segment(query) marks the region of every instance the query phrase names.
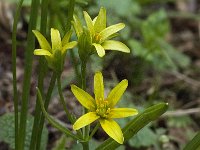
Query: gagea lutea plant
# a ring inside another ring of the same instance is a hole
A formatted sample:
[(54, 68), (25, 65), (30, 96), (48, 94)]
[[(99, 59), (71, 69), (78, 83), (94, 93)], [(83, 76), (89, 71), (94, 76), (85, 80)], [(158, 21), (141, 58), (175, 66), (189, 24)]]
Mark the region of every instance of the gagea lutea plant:
[[(94, 98), (86, 92), (89, 87), (87, 83), (87, 75), (93, 75), (93, 73), (87, 70), (87, 64), (92, 54), (102, 57), (105, 56), (107, 50), (120, 51), (126, 53), (130, 53), (130, 49), (123, 43), (113, 39), (120, 34), (119, 31), (125, 27), (125, 23), (118, 23), (113, 25), (107, 26), (106, 9), (102, 7), (96, 17), (92, 19), (88, 13), (84, 10), (83, 14), (86, 26), (83, 26), (78, 16), (74, 14), (75, 0), (70, 0), (68, 7), (68, 20), (67, 27), (62, 27), (68, 29), (65, 33), (61, 33), (54, 27), (50, 26), (47, 23), (49, 10), (47, 0), (42, 0), (41, 7), (41, 16), (44, 16), (41, 20), (41, 28), (36, 30), (37, 18), (40, 2), (39, 0), (34, 0), (31, 5), (31, 10), (27, 48), (25, 62), (26, 66), (25, 71), (25, 79), (22, 95), (22, 106), (18, 108), (18, 98), (16, 76), (16, 70), (13, 68), (13, 79), (15, 110), (15, 144), (14, 149), (19, 150), (29, 149), (32, 150), (39, 150), (41, 147), (42, 132), (44, 124), (44, 116), (49, 123), (64, 134), (81, 143), (84, 150), (90, 150), (89, 142), (100, 127), (109, 135), (108, 139), (97, 147), (97, 149), (114, 149), (116, 148), (132, 137), (141, 129), (153, 120), (157, 119), (161, 115), (167, 110), (167, 104), (163, 103), (153, 106), (138, 114), (137, 108), (118, 108), (117, 105), (128, 85), (128, 80), (124, 79), (111, 90), (107, 96), (105, 96), (104, 89), (103, 76), (101, 72), (97, 71), (94, 76)], [(62, 80), (61, 76), (64, 69), (64, 64), (67, 57), (68, 49), (72, 49), (70, 54), (73, 54), (77, 45), (79, 56), (79, 58), (74, 58), (82, 63), (80, 69), (75, 63), (74, 68), (76, 75), (79, 79), (77, 85), (81, 85), (79, 87), (71, 83), (71, 91), (83, 107), (82, 116), (77, 119), (73, 113), (73, 108), (71, 112), (68, 105), (71, 99), (62, 95)], [(37, 99), (35, 109), (34, 124), (33, 126), (31, 140), (27, 142), (25, 137), (26, 135), (26, 124), (28, 113), (28, 96), (30, 88), (31, 71), (32, 67), (33, 54), (40, 57), (40, 61), (38, 67), (39, 70), (37, 90)], [(55, 85), (59, 94), (59, 99), (67, 118), (72, 126), (72, 129), (67, 128), (64, 124), (52, 117), (48, 112), (48, 107)], [(15, 18), (13, 34), (13, 67), (16, 68), (16, 30), (19, 14), (23, 1), (24, 0), (20, 0), (18, 10)], [(53, 73), (46, 94), (43, 85), (45, 77), (42, 70), (49, 67), (49, 71)], [(124, 128), (121, 128), (116, 121), (116, 119), (133, 116), (136, 115)], [(71, 41), (71, 37), (73, 33), (70, 22), (72, 24), (77, 40), (78, 41)], [(51, 41), (47, 41), (46, 30), (50, 30), (50, 37)], [(34, 36), (40, 45), (35, 48)], [(95, 124), (95, 127), (91, 128), (89, 124)], [(20, 118), (19, 120), (18, 114), (20, 114)]]

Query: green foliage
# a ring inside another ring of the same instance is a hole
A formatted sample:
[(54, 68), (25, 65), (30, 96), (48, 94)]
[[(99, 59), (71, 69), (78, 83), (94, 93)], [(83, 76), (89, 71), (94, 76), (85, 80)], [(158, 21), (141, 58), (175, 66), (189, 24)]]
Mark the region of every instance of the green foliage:
[(156, 142), (157, 144), (157, 136), (150, 128), (146, 126), (147, 127), (145, 127), (138, 132), (134, 137), (129, 140), (129, 145), (133, 147), (139, 148), (140, 147), (146, 147), (154, 145)]
[[(190, 60), (187, 56), (180, 52), (176, 49), (168, 42), (166, 38), (170, 31), (170, 26), (167, 14), (165, 10), (161, 8), (148, 15), (142, 10), (144, 9), (143, 4), (151, 3), (154, 1), (146, 1), (145, 3), (140, 1), (135, 1), (127, 0), (122, 2), (114, 0), (109, 1), (103, 0), (98, 3), (99, 6), (104, 6), (110, 10), (108, 11), (114, 12), (110, 14), (112, 19), (110, 22), (118, 20), (126, 17), (126, 26), (125, 30), (121, 32), (121, 36), (129, 45), (132, 50), (133, 56), (141, 57), (145, 61), (150, 62), (153, 67), (157, 70), (165, 71), (166, 70), (176, 70), (180, 67), (181, 68), (185, 68), (190, 64)], [(139, 40), (133, 38), (133, 34), (139, 35)], [(147, 17), (143, 19), (139, 16), (144, 16)], [(120, 3), (120, 8), (119, 6)]]
[(199, 150), (200, 148), (200, 132), (198, 132), (193, 139), (189, 142), (187, 144), (184, 148), (184, 150)]
[[(3, 142), (8, 143), (10, 148), (15, 149), (15, 137), (14, 120), (14, 114), (12, 113), (8, 113), (0, 117), (0, 141), (5, 141)], [(29, 148), (31, 138), (31, 134), (34, 118), (30, 115), (28, 115), (26, 123), (27, 123), (26, 129), (25, 144), (25, 148), (23, 149), (28, 150)], [(41, 140), (41, 150), (47, 149), (46, 148), (48, 137), (48, 131), (46, 127), (44, 127)]]
[(190, 63), (190, 61), (188, 57), (175, 49), (173, 46), (166, 42), (166, 37), (170, 30), (169, 23), (166, 12), (162, 9), (150, 15), (147, 19), (142, 21), (141, 26), (141, 31), (142, 41), (140, 41), (133, 39), (129, 40), (128, 42), (133, 51), (132, 50), (133, 55), (145, 58), (145, 60), (151, 62), (155, 69), (160, 70), (164, 70), (168, 69), (177, 70), (178, 67), (187, 67)]
[(167, 123), (170, 127), (178, 127), (176, 128), (186, 127), (191, 124), (192, 124), (192, 121), (190, 117), (188, 116), (181, 116), (177, 117), (170, 117)]

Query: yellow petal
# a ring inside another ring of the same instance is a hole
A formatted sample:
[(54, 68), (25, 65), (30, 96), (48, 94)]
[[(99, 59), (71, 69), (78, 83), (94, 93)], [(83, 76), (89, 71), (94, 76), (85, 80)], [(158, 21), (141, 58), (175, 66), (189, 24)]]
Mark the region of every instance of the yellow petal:
[(72, 30), (69, 30), (65, 35), (62, 40), (62, 46), (66, 45), (69, 41), (69, 39), (70, 39), (72, 34)]
[(97, 54), (101, 57), (103, 57), (105, 55), (105, 51), (103, 47), (99, 44), (94, 43), (91, 45), (95, 46), (95, 48), (97, 52)]
[(100, 100), (100, 99), (104, 100), (104, 90), (103, 77), (101, 72), (96, 72), (94, 78), (94, 88), (95, 100)]
[(124, 44), (122, 42), (111, 40), (106, 40), (102, 45), (105, 50), (114, 50), (121, 51), (126, 53), (130, 53), (130, 49)]
[(101, 8), (98, 15), (94, 25), (95, 32), (100, 32), (106, 28), (106, 9), (102, 7)]
[(36, 37), (39, 43), (41, 48), (44, 49), (49, 50), (51, 53), (51, 47), (49, 43), (46, 39), (40, 32), (36, 30), (32, 30), (32, 31)]
[(92, 21), (93, 25), (94, 25), (97, 19), (97, 15)]
[(86, 92), (78, 87), (74, 85), (71, 85), (71, 89), (73, 93), (77, 99), (81, 104), (82, 105), (86, 108), (90, 110), (93, 110), (95, 108), (95, 104), (94, 104), (95, 102), (93, 98)]
[(116, 86), (115, 86), (109, 94), (107, 98), (109, 107), (112, 108), (113, 108), (120, 99), (122, 95), (126, 89), (128, 85), (128, 80), (125, 79), (123, 80)]
[(48, 56), (52, 56), (52, 55), (48, 50), (42, 49), (35, 49), (34, 51), (34, 55), (41, 55)]
[(71, 41), (73, 42), (70, 42), (64, 45), (62, 49), (63, 54), (67, 49), (71, 49), (75, 47), (77, 44), (77, 42), (75, 41)]
[(110, 119), (100, 119), (100, 123), (104, 131), (112, 138), (116, 141), (121, 144), (123, 144), (124, 139), (123, 134), (120, 127), (114, 120)]
[(78, 37), (82, 34), (83, 30), (80, 19), (75, 15), (73, 15), (73, 19), (72, 24), (76, 33), (77, 37)]
[(94, 30), (94, 26), (91, 18), (87, 12), (85, 11), (83, 11), (85, 20), (88, 28), (91, 34), (91, 36), (93, 36), (95, 32)]
[(74, 123), (73, 128), (74, 130), (78, 130), (83, 127), (88, 125), (98, 119), (100, 116), (97, 115), (96, 112), (90, 112), (82, 116)]
[(62, 45), (61, 40), (60, 34), (58, 30), (53, 28), (51, 28), (51, 36), (52, 48), (53, 52), (55, 50), (61, 50)]
[(139, 114), (137, 113), (139, 112), (135, 109), (129, 108), (115, 108), (111, 109), (111, 110), (108, 117), (111, 118), (122, 118), (131, 116)]
[(106, 28), (99, 33), (100, 38), (101, 36), (101, 41), (102, 41), (106, 40), (109, 36), (119, 31), (125, 27), (125, 24), (121, 23), (117, 23), (119, 24), (112, 25)]

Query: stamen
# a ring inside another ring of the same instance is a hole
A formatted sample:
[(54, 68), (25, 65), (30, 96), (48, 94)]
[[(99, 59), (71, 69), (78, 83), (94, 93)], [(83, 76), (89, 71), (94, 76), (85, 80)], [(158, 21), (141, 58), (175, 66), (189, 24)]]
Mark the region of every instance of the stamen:
[(99, 116), (103, 118), (107, 118), (109, 113), (110, 113), (110, 108), (108, 106), (108, 101), (101, 98), (100, 98), (96, 100), (96, 112)]

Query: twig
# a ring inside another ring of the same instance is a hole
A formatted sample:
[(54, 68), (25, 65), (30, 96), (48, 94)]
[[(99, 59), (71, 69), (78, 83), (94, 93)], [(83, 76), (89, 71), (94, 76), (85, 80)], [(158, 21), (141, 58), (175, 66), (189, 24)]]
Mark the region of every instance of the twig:
[(179, 79), (184, 81), (189, 84), (191, 84), (191, 85), (196, 87), (200, 87), (200, 81), (195, 80), (185, 75), (178, 72), (173, 72), (174, 75)]
[(176, 117), (181, 116), (193, 114), (200, 113), (200, 108), (192, 108), (190, 109), (184, 109), (180, 110), (170, 111), (166, 112), (162, 117), (167, 117), (172, 116)]

